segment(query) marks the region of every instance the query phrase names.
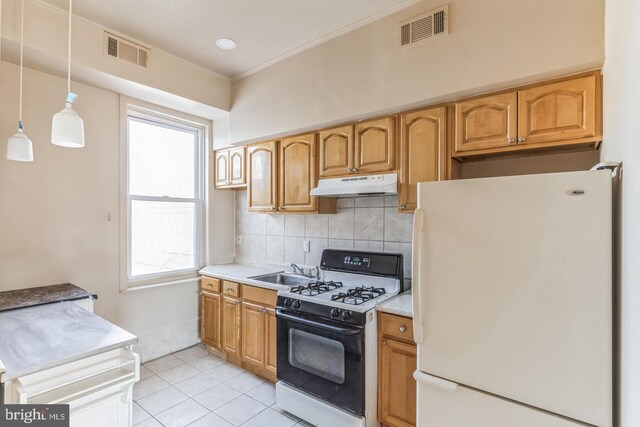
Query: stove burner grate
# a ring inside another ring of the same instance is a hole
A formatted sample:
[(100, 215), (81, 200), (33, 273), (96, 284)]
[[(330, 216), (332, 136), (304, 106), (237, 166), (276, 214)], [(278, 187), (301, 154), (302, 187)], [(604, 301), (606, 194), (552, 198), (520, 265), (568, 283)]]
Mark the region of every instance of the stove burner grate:
[(362, 286), (351, 289), (346, 292), (341, 292), (331, 297), (332, 302), (333, 301), (354, 305), (359, 305), (383, 295), (387, 292), (382, 288), (366, 287)]
[(324, 282), (319, 281), (317, 282), (312, 282), (308, 284), (294, 287), (289, 290), (293, 293), (308, 296), (314, 296), (340, 288), (343, 286), (341, 282), (336, 282), (332, 281)]

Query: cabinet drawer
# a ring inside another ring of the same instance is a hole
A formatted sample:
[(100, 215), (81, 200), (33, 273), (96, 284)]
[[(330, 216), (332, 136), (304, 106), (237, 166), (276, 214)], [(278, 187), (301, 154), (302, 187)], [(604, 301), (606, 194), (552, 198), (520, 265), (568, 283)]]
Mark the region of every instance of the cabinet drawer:
[(258, 303), (265, 305), (274, 307), (276, 305), (277, 297), (277, 291), (266, 289), (248, 285), (242, 285), (242, 291), (243, 299)]
[(399, 339), (400, 340), (408, 342), (413, 342), (413, 334), (412, 319), (405, 317), (380, 313), (380, 327), (381, 335)]
[(238, 297), (240, 296), (240, 288), (239, 284), (224, 280), (226, 281), (222, 281), (222, 292), (227, 295)]
[(221, 288), (221, 283), (220, 279), (211, 278), (207, 277), (202, 277), (201, 280), (201, 290), (206, 291), (216, 292), (220, 292)]

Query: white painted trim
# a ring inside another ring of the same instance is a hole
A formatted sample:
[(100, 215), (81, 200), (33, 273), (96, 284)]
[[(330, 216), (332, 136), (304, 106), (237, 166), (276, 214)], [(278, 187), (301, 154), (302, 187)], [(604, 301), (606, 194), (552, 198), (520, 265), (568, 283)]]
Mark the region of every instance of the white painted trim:
[[(120, 237), (120, 272), (119, 285), (121, 293), (136, 289), (145, 289), (160, 286), (191, 282), (197, 279), (199, 270), (205, 266), (209, 257), (208, 233), (209, 201), (209, 154), (212, 143), (212, 121), (120, 95)], [(200, 171), (200, 178), (196, 184), (196, 197), (200, 202), (196, 208), (197, 222), (199, 229), (196, 237), (197, 257), (198, 265), (192, 269), (150, 275), (141, 277), (137, 279), (130, 279), (128, 270), (129, 262), (129, 230), (128, 223), (129, 215), (128, 174), (128, 158), (127, 154), (128, 134), (128, 116), (131, 111), (135, 111), (136, 116), (160, 122), (164, 120), (176, 123), (177, 127), (183, 126), (187, 129), (196, 131), (199, 139), (197, 158)]]
[(289, 51), (248, 70), (233, 76), (229, 79), (232, 82), (239, 80), (271, 66), (304, 51), (312, 48), (333, 39), (362, 27), (366, 25), (384, 18), (398, 11), (409, 7), (424, 0), (407, 0), (407, 1), (379, 12), (326, 35)]
[[(181, 57), (175, 55), (148, 43), (143, 42), (128, 35), (125, 35), (117, 31), (75, 14), (74, 15), (73, 19), (80, 22), (111, 33), (117, 36), (138, 44), (153, 51), (160, 51), (165, 55), (190, 66), (213, 77), (228, 82), (232, 80), (229, 77), (222, 75), (200, 65), (191, 62)], [(33, 3), (66, 17), (68, 16), (68, 10), (62, 9), (43, 0), (28, 0)]]

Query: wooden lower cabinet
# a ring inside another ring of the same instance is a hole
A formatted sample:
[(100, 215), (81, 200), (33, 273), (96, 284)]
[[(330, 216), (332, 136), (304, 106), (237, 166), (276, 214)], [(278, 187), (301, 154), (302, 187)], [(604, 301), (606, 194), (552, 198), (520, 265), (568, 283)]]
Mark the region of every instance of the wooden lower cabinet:
[(200, 300), (201, 314), (201, 338), (203, 343), (218, 350), (221, 350), (221, 295), (219, 294), (207, 292), (202, 292)]
[(416, 382), (412, 376), (417, 366), (417, 347), (414, 343), (394, 333), (388, 333), (396, 324), (400, 324), (405, 322), (410, 323), (411, 319), (384, 314), (380, 316), (378, 375), (378, 416), (381, 423), (386, 426), (393, 427), (412, 427), (416, 425)]
[(202, 342), (209, 347), (218, 351), (230, 361), (272, 381), (276, 380), (276, 359), (277, 351), (275, 302), (277, 298), (277, 291), (215, 279), (202, 277), (200, 303), (201, 319), (200, 328)]
[(223, 351), (228, 354), (240, 356), (240, 303), (239, 299), (226, 296), (223, 297), (222, 324)]
[(266, 308), (259, 305), (247, 302), (242, 302), (242, 317), (241, 321), (242, 327), (242, 361), (259, 366), (264, 366), (265, 362)]

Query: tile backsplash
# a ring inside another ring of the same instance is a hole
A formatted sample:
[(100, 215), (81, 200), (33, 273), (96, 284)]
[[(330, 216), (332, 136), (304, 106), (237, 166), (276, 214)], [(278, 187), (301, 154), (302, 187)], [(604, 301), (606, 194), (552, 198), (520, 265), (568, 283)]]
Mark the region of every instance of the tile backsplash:
[[(252, 262), (294, 263), (302, 265), (314, 266), (319, 264), (322, 250), (326, 248), (390, 252), (403, 254), (405, 278), (411, 278), (411, 239), (413, 215), (397, 213), (398, 199), (394, 196), (388, 196), (345, 198), (337, 199), (337, 214), (319, 214), (309, 215), (248, 213), (247, 208), (247, 191), (235, 191), (235, 235), (241, 237), (241, 243), (235, 245), (235, 255), (237, 259)], [(304, 241), (309, 241), (311, 251), (304, 253)]]

